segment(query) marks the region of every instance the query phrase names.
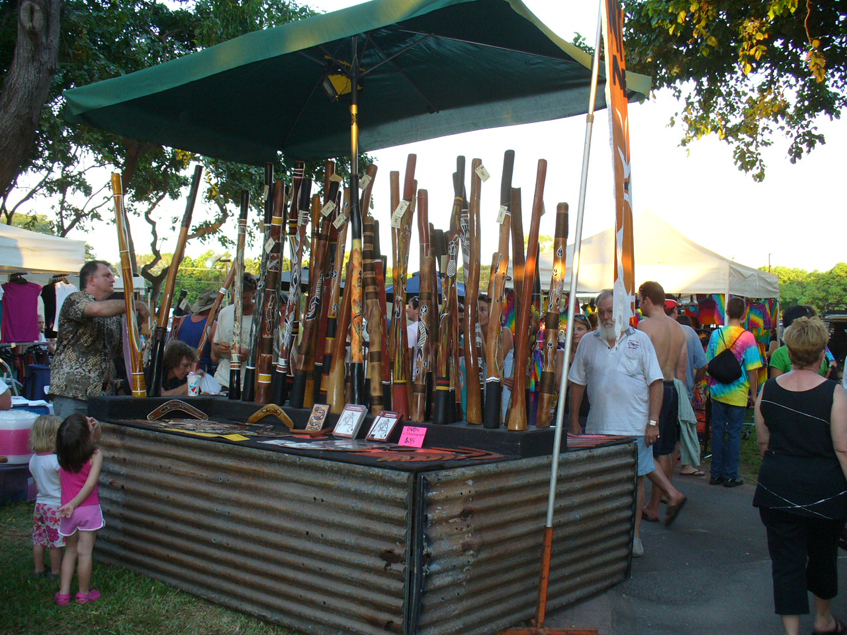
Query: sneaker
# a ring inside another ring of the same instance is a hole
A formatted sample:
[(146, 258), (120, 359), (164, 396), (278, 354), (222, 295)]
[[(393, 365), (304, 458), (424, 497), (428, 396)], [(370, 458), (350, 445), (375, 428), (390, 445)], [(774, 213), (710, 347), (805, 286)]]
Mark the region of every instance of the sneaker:
[(726, 479), (722, 476), (718, 477), (712, 476), (709, 481), (710, 486), (711, 485), (720, 485), (725, 483)]
[(740, 486), (744, 484), (743, 478), (738, 477), (726, 479), (724, 483), (723, 482), (724, 487), (730, 488)]
[(77, 593), (76, 598), (76, 602), (79, 604), (84, 604), (94, 602), (99, 599), (101, 595), (99, 591), (93, 588), (91, 588), (88, 594)]
[(632, 550), (632, 554), (633, 558), (638, 558), (644, 556), (644, 550), (642, 541), (639, 536), (635, 536), (633, 541)]

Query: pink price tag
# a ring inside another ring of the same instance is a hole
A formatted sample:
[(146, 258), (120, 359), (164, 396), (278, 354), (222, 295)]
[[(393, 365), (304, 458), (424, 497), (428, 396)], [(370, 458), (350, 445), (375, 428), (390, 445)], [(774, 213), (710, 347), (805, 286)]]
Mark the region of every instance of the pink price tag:
[(408, 426), (404, 426), (402, 433), (399, 440), (399, 445), (413, 447), (421, 448), (423, 444), (426, 435), (427, 429), (422, 427)]

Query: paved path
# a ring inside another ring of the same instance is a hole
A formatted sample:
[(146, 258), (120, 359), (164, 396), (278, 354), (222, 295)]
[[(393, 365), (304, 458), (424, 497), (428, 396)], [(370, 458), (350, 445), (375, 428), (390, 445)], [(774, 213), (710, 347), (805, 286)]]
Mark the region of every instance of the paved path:
[[(708, 485), (707, 478), (675, 477), (674, 484), (691, 499), (670, 530), (656, 523), (642, 523), (642, 534), (646, 555), (633, 561), (631, 579), (607, 592), (552, 614), (545, 624), (549, 627), (597, 627), (600, 635), (783, 635), (781, 622), (773, 612), (772, 588), (765, 533), (756, 509), (751, 506), (754, 484), (731, 489)], [(833, 612), (836, 616), (847, 617), (847, 574), (844, 563), (847, 553), (841, 550), (839, 564), (840, 597), (835, 600)], [(806, 615), (802, 622), (801, 633), (812, 633), (812, 618)]]

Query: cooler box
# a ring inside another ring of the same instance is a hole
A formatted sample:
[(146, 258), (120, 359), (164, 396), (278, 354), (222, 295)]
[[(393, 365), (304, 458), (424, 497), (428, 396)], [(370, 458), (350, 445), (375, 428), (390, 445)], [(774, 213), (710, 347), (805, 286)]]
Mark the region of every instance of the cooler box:
[(39, 413), (17, 408), (6, 411), (0, 411), (0, 456), (5, 456), (9, 464), (28, 464), (29, 460), (32, 455), (29, 445), (31, 431), (33, 424)]
[(29, 470), (28, 465), (22, 464), (0, 464), (0, 505), (4, 505), (22, 501), (30, 501), (35, 500), (37, 494), (34, 480), (31, 476)]

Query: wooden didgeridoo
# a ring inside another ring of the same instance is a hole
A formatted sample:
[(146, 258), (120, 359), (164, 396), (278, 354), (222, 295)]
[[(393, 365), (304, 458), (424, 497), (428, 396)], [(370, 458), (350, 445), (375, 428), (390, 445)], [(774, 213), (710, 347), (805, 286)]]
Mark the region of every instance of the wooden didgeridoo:
[(219, 289), (209, 313), (206, 324), (197, 347), (197, 361), (194, 366), (195, 374), (199, 368), (201, 358), (207, 344), (220, 307), (233, 283), (236, 272), (236, 263), (233, 262), (223, 284)]
[(539, 247), (538, 240), (543, 204), (543, 193), (546, 177), (547, 162), (540, 158), (538, 165), (525, 267), (521, 303), (518, 307), (514, 364), (515, 373), (512, 394), (512, 406), (509, 413), (508, 428), (515, 431), (527, 430), (528, 426), (527, 399), (527, 375), (525, 371), (527, 367), (529, 351), (529, 335), (532, 297)]
[(430, 247), (430, 227), (428, 219), (428, 190), (419, 190), (417, 199), (420, 246), (420, 281), (418, 337), (414, 350), (414, 359), (412, 381), (413, 387), (411, 409), (411, 419), (415, 422), (425, 422), (427, 398), (427, 377), (431, 367), (431, 350), (429, 339), (437, 306), (433, 302), (433, 290), (435, 264)]
[(377, 276), (376, 258), (377, 226), (373, 216), (368, 212), (376, 166), (372, 165), (368, 169), (371, 179), (362, 194), (361, 208), (364, 215), (363, 244), (363, 271), (365, 314), (368, 325), (367, 329), (369, 337), (368, 354), (368, 368), (370, 395), (370, 408), (373, 415), (377, 415), (380, 411), (385, 409), (383, 386), (383, 318), (381, 313), (379, 284)]
[[(338, 328), (337, 335), (334, 342), (334, 348), (328, 380), (327, 402), (330, 406), (331, 412), (338, 414), (342, 412), (344, 407), (347, 402), (345, 392), (345, 356), (348, 330), (350, 325), (351, 309), (351, 296), (349, 286), (344, 292), (337, 324)], [(350, 274), (351, 267), (348, 262), (346, 277)]]
[(153, 334), (151, 346), (152, 356), (151, 364), (150, 381), (148, 385), (148, 396), (157, 397), (161, 395), (165, 343), (167, 339), (167, 329), (178, 270), (184, 255), (185, 247), (188, 237), (193, 211), (198, 193), (203, 170), (202, 165), (196, 165), (173, 257), (169, 267), (156, 327)]
[(280, 371), (286, 379), (292, 374), (291, 359), (299, 329), (298, 313), (301, 291), (302, 263), (307, 227), (310, 221), (311, 186), (312, 180), (304, 177), (298, 188), (298, 201), (292, 201), (292, 209), (290, 213), (294, 218), (294, 227), (289, 219), (289, 237), (293, 233), (291, 271), (288, 300), (281, 311), (283, 315), (280, 327), (282, 331), (280, 350)]
[(242, 395), (242, 400), (248, 402), (255, 402), (256, 396), (256, 372), (261, 325), (261, 315), (255, 312), (258, 307), (257, 302), (263, 299), (267, 280), (270, 251), (269, 245), (271, 240), (271, 221), (273, 214), (273, 164), (269, 162), (265, 164), (263, 198), (263, 210), (262, 221), (264, 228), (264, 237), (257, 288), (257, 293), (254, 299), (254, 312), (248, 339), (248, 352), (245, 367), (243, 372), (244, 376)]
[(111, 179), (112, 188), (116, 214), (116, 220), (124, 286), (124, 296), (126, 308), (126, 318), (128, 338), (128, 344), (130, 355), (131, 390), (133, 397), (142, 398), (147, 396), (146, 384), (136, 315), (133, 282), (133, 274), (129, 251), (129, 230), (123, 200), (124, 196), (120, 173), (113, 173)]
[(511, 221), (510, 207), (511, 197), (511, 186), (515, 154), (513, 150), (507, 150), (504, 155), (504, 161), (501, 182), (500, 208), (497, 215), (502, 218), (500, 222), (498, 250), (493, 256), (488, 295), (491, 300), (486, 345), (486, 370), (484, 420), (484, 427), (492, 429), (499, 428), (501, 424), (501, 413), (502, 389), (501, 376), (503, 371), (501, 321), (505, 297), (505, 288), (509, 259), (509, 248)]
[[(451, 330), (453, 339), (452, 350), (452, 360), (451, 389), (455, 397), (454, 406), (454, 421), (460, 421), (465, 418), (460, 377), (461, 371), (460, 358), (463, 354), (461, 347), (460, 306), (458, 291), (458, 249), (464, 253), (466, 242), (466, 236), (468, 209), (465, 187), (465, 157), (460, 155), (457, 159), (457, 171), (453, 178), (458, 181), (459, 193), (457, 201), (459, 205), (458, 212), (455, 218), (456, 223), (454, 228), (451, 220), (451, 229), (454, 233), (457, 246), (456, 267), (457, 267), (456, 282), (451, 290), (454, 297), (455, 314), (452, 318)], [(454, 180), (454, 190), (456, 185)]]
[(408, 419), (410, 413), (408, 387), (409, 366), (407, 362), (408, 338), (405, 313), (407, 263), (413, 213), (412, 200), (415, 195), (415, 185), (414, 174), (416, 163), (416, 155), (410, 154), (407, 159), (404, 187), (403, 200), (395, 202), (399, 188), (399, 173), (391, 172), (392, 226), (393, 266), (393, 276), (394, 296), (391, 345), (392, 365), (392, 409)]
[(560, 305), (562, 300), (566, 263), (566, 253), (568, 233), (568, 203), (559, 203), (557, 207), (554, 240), (554, 260), (545, 319), (545, 338), (543, 354), (543, 364), (540, 382), (540, 389), (536, 427), (549, 427), (551, 422), (553, 398), (559, 393), (555, 376), (557, 357)]
[(467, 269), (465, 304), (464, 344), (467, 394), (467, 404), (466, 421), (471, 424), (482, 424), (482, 397), (479, 379), (481, 371), (479, 360), (480, 351), (477, 338), (478, 308), (477, 299), (479, 292), (480, 258), (479, 247), (479, 218), (481, 183), (477, 170), (482, 164), (481, 159), (472, 159), (471, 184), (467, 239), (469, 247), (469, 261), (464, 262)]
[(282, 265), (282, 257), (285, 199), (285, 184), (280, 180), (274, 184), (270, 226), (270, 235), (271, 247), (268, 255), (264, 286), (259, 315), (254, 317), (254, 321), (259, 317), (255, 393), (255, 403), (266, 404), (270, 402), (273, 371), (273, 347), (278, 320), (278, 288)]
[(388, 350), (389, 339), (388, 332), (386, 284), (386, 273), (387, 265), (386, 260), (381, 253), (379, 237), (379, 221), (374, 218), (374, 264), (379, 296), (379, 314), (381, 322), (381, 344), (383, 361), (381, 365), (383, 400), (385, 410), (391, 410), (391, 371), (390, 356)]
[[(318, 401), (330, 405), (332, 413), (340, 413), (346, 403), (343, 397), (343, 363), (341, 367), (341, 389), (330, 388), (330, 379), (332, 370), (335, 366), (334, 359), (337, 338), (343, 337), (346, 344), (346, 333), (339, 333), (339, 316), (341, 297), (341, 287), (344, 257), (348, 227), (346, 212), (349, 207), (350, 189), (345, 187), (344, 194), (344, 202), (341, 212), (334, 223), (338, 228), (334, 263), (328, 305), (326, 338), (324, 345), (324, 356)], [(340, 404), (335, 402), (340, 391)]]
[(244, 254), (246, 239), (246, 227), (249, 209), (249, 190), (241, 189), (241, 209), (238, 224), (238, 230), (236, 254), (236, 274), (234, 282), (234, 317), (230, 359), (230, 383), (228, 393), (229, 400), (241, 400), (241, 354), (243, 311), (243, 280), (245, 268), (244, 263)]
[[(275, 351), (278, 355), (272, 373), (270, 393), (270, 403), (282, 406), (287, 400), (287, 367), (283, 368), (283, 359), (281, 354), (284, 325), (287, 309), (287, 299), (284, 294), (282, 269), (284, 265), (284, 258), (280, 258), (280, 272), (277, 293), (278, 316), (276, 320)], [(290, 258), (292, 262), (296, 254), (295, 245), (298, 233), (298, 215), (297, 208), (299, 196), (305, 169), (305, 162), (296, 160), (292, 172), (292, 185), (287, 190), (283, 215), (283, 228), (281, 238), (282, 244), (280, 249), (283, 254), (286, 234), (286, 226), (289, 245)]]
[(436, 363), (435, 393), (432, 419), (435, 424), (447, 424), (455, 421), (455, 411), (456, 399), (454, 359), (457, 355), (458, 340), (454, 332), (457, 326), (458, 309), (456, 292), (457, 263), (459, 247), (458, 224), (463, 202), (463, 185), (457, 171), (453, 174), (454, 200), (447, 240), (448, 259), (445, 268), (444, 303), (439, 322), (440, 337)]
[(313, 235), (310, 268), (310, 290), (305, 314), (301, 322), (303, 333), (298, 352), (289, 404), (295, 408), (310, 408), (314, 405), (315, 355), (317, 344), (318, 321), (321, 308), (324, 283), (324, 270), (328, 256), (329, 240), (329, 229), (336, 212), (336, 199), (339, 185), (337, 181), (332, 181), (326, 204), (322, 206), (320, 197), (316, 195), (312, 197), (313, 218), (319, 216), (319, 221), (314, 223), (315, 231)]

